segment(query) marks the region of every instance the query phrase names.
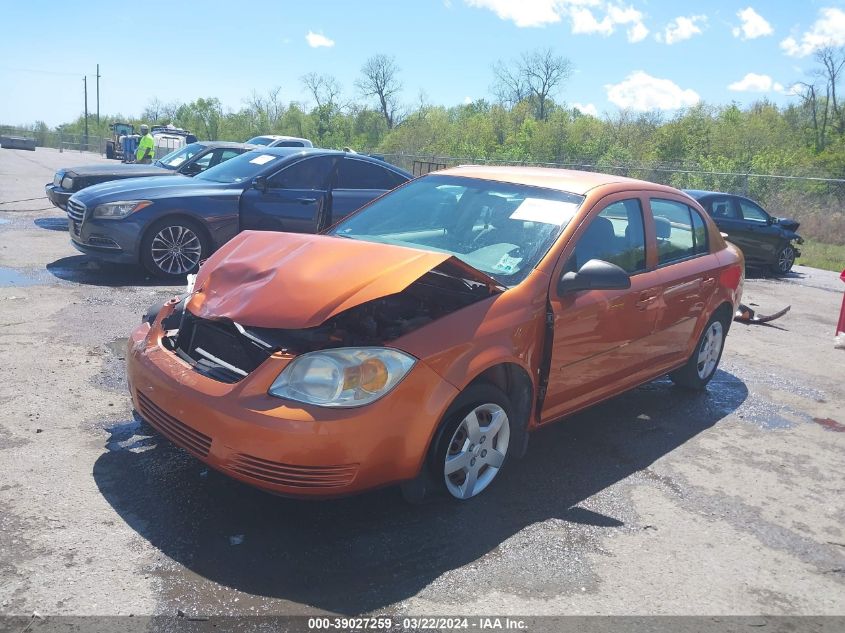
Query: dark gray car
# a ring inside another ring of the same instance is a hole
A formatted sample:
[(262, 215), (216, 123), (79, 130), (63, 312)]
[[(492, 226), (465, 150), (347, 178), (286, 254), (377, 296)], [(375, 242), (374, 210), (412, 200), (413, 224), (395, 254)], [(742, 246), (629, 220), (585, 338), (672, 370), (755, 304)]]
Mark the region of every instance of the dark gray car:
[(366, 156), (325, 149), (261, 148), (244, 154), (211, 168), (192, 179), (183, 176), (139, 178), (94, 185), (73, 195), (68, 202), (69, 230), (73, 245), (80, 251), (107, 261), (142, 264), (155, 275), (175, 279), (197, 270), (199, 263), (241, 230), (267, 230), (310, 233), (319, 232), (375, 198), (411, 179), (410, 174), (383, 161)]
[(190, 144), (175, 150), (150, 164), (123, 163), (99, 164), (68, 168), (63, 168), (56, 172), (52, 183), (45, 185), (47, 196), (54, 205), (66, 211), (69, 197), (86, 187), (105, 182), (131, 178), (154, 176), (182, 175), (193, 176), (254, 148), (254, 145), (221, 141), (204, 141)]

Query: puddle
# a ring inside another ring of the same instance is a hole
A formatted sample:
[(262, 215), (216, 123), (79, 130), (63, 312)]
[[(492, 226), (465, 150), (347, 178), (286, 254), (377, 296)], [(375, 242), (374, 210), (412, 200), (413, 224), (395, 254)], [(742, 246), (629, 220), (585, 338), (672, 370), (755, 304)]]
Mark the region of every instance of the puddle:
[(128, 451), (134, 453), (141, 453), (156, 448), (156, 438), (145, 431), (149, 430), (139, 417), (133, 415), (133, 419), (127, 422), (115, 424), (107, 429), (111, 435), (105, 447), (110, 451), (115, 452)]
[(22, 274), (11, 268), (0, 267), (0, 287), (18, 287), (36, 285), (42, 283), (42, 282)]
[(842, 424), (830, 418), (813, 418), (813, 422), (818, 424), (831, 431), (838, 432), (845, 432), (845, 425)]
[(10, 222), (10, 220), (0, 218), (0, 225), (5, 224), (11, 223)]
[(39, 227), (44, 229), (64, 232), (68, 231), (68, 218), (38, 218), (34, 220), (34, 224)]

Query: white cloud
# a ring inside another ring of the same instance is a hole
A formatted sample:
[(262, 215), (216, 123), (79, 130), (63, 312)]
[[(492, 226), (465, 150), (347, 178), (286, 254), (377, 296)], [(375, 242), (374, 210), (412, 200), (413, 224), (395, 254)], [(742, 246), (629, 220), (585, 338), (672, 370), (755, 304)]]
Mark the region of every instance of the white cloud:
[(727, 88), (732, 91), (743, 92), (768, 92), (772, 91), (783, 92), (783, 85), (775, 81), (769, 76), (764, 74), (748, 73), (740, 80), (730, 84)]
[(800, 42), (790, 35), (779, 44), (788, 56), (803, 57), (811, 54), (817, 50), (826, 46), (845, 46), (845, 12), (836, 8), (824, 8), (819, 11), (821, 17), (816, 21), (810, 29), (801, 35)]
[(323, 35), (309, 31), (305, 38), (311, 48), (328, 47), (332, 47), (335, 45), (335, 41)]
[(670, 80), (655, 78), (642, 71), (636, 71), (628, 75), (621, 83), (605, 85), (608, 100), (620, 108), (638, 111), (665, 110), (672, 110), (696, 104), (700, 100), (700, 96), (694, 91), (690, 89), (683, 89)]
[(736, 13), (742, 22), (740, 26), (732, 29), (733, 36), (745, 40), (749, 40), (773, 34), (773, 29), (768, 21), (756, 12), (751, 6)]
[(465, 96), (463, 103), (466, 105), (468, 105), (472, 104), (473, 100), (470, 96)]
[(572, 103), (573, 108), (579, 110), (583, 114), (589, 115), (594, 117), (598, 117), (598, 111), (595, 105), (591, 103), (586, 104), (576, 103)]
[(703, 33), (699, 25), (705, 26), (707, 22), (707, 17), (703, 15), (696, 15), (692, 16), (680, 16), (671, 21), (665, 28), (663, 33), (658, 33), (656, 36), (657, 41), (664, 42), (669, 45), (689, 39), (698, 34)]
[(561, 3), (557, 0), (523, 0), (516, 2), (509, 0), (465, 0), (468, 5), (472, 7), (488, 9), (494, 12), (500, 19), (513, 21), (519, 27), (536, 27), (561, 21)]
[(649, 30), (642, 22), (638, 22), (628, 29), (627, 34), (629, 42), (634, 43), (639, 42), (645, 39), (649, 35)]
[(649, 32), (643, 23), (643, 14), (631, 6), (627, 7), (604, 0), (464, 0), (468, 6), (491, 10), (501, 19), (512, 21), (517, 27), (538, 27), (561, 22), (565, 17), (570, 20), (572, 34), (597, 34), (605, 36), (613, 34), (618, 26), (630, 25), (627, 32), (629, 42), (638, 42), (645, 38)]

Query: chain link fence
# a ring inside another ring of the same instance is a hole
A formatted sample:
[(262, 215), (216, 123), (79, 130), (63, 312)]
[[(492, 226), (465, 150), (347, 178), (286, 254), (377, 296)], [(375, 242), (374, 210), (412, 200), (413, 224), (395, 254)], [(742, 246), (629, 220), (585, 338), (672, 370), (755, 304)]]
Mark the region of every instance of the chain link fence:
[(31, 138), (35, 140), (36, 147), (44, 147), (57, 149), (63, 151), (87, 152), (105, 155), (107, 138), (91, 135), (87, 137), (83, 134), (70, 134), (59, 131), (20, 128), (8, 126), (0, 126), (0, 136), (13, 136)]

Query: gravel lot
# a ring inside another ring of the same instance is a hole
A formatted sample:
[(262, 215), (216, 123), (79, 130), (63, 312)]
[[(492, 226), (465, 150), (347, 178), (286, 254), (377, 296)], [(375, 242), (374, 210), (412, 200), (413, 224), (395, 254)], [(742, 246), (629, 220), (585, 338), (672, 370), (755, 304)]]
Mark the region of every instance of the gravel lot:
[(833, 349), (833, 334), (843, 288), (836, 274), (800, 267), (786, 280), (750, 279), (744, 299), (765, 314), (791, 303), (793, 311), (770, 327), (733, 326), (721, 370), (705, 394), (691, 395), (658, 380), (534, 435), (527, 456), (480, 498), (462, 506), (439, 502), (409, 507), (394, 488), (340, 501), (300, 502), (267, 495), (221, 477), (161, 439), (133, 416), (123, 379), (125, 337), (148, 305), (179, 290), (148, 279), (141, 270), (98, 264), (70, 247), (64, 214), (41, 196), (56, 167), (95, 162), (100, 157), (41, 149), (34, 152), (0, 150), (0, 484), (0, 614), (223, 614), (399, 613), (406, 614), (845, 614), (845, 351)]

